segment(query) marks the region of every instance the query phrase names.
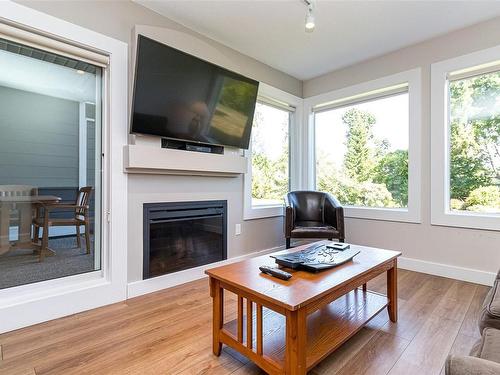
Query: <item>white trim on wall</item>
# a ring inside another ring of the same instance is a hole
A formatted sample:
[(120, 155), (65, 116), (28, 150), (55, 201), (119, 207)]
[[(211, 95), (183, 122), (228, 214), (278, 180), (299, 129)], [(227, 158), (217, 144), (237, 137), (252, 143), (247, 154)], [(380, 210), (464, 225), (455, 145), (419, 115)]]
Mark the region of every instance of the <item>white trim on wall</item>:
[[(271, 86), (264, 83), (259, 83), (259, 95), (268, 98), (282, 102), (294, 107), (295, 109), (290, 115), (290, 124), (289, 131), (290, 147), (289, 152), (290, 164), (290, 190), (298, 190), (301, 186), (300, 176), (302, 175), (302, 166), (301, 132), (303, 116), (303, 99)], [(251, 144), (249, 150), (245, 151), (247, 158), (248, 165), (247, 172), (244, 176), (244, 220), (258, 219), (262, 218), (271, 217), (283, 216), (284, 212), (284, 204), (279, 204), (261, 207), (252, 205), (252, 165), (251, 148)]]
[(421, 69), (417, 68), (392, 75), (307, 98), (304, 101), (304, 114), (308, 119), (307, 143), (308, 167), (307, 176), (309, 189), (315, 189), (316, 176), (315, 171), (315, 151), (314, 118), (313, 108), (319, 105), (357, 96), (362, 94), (405, 83), (408, 83), (409, 101), (409, 172), (408, 193), (409, 197), (407, 209), (374, 208), (366, 207), (357, 207), (347, 206), (343, 208), (346, 217), (417, 223), (421, 223), (421, 162), (422, 156), (421, 133), (421, 116), (422, 112), (421, 99), (422, 94), (421, 83)]
[(0, 22), (19, 25), (25, 30), (32, 30), (35, 34), (42, 32), (86, 49), (102, 51), (109, 57), (109, 66), (105, 70), (103, 82), (105, 95), (103, 99), (103, 140), (102, 149), (104, 154), (103, 167), (103, 201), (102, 208), (104, 234), (102, 243), (103, 253), (102, 270), (80, 275), (0, 290), (0, 333), (116, 302), (126, 299), (127, 287), (127, 242), (123, 232), (127, 226), (127, 178), (123, 171), (122, 147), (127, 143), (128, 128), (127, 97), (128, 51), (127, 44), (117, 40), (9, 1), (1, 1), (0, 6)]
[(398, 260), (398, 267), (402, 269), (419, 272), (444, 277), (475, 283), (483, 285), (492, 286), (496, 277), (496, 273), (483, 271), (475, 269), (468, 268), (439, 263), (404, 257), (400, 257)]
[(450, 163), (449, 158), (449, 147), (448, 74), (454, 72), (490, 63), (498, 63), (500, 59), (500, 45), (495, 47), (435, 63), (431, 65), (431, 173), (431, 224), (436, 225), (493, 230), (500, 230), (500, 214), (483, 214), (471, 212), (462, 212), (452, 211), (449, 206)]

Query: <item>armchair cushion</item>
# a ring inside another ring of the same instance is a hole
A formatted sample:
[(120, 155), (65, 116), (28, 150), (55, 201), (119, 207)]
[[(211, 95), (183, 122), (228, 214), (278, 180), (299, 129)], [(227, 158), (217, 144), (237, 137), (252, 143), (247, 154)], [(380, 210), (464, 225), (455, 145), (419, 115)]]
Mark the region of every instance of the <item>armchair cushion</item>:
[(485, 298), (482, 308), (479, 320), (479, 328), (482, 332), (486, 327), (490, 327), (500, 329), (500, 280), (496, 279), (494, 285)]
[(291, 232), (291, 237), (298, 238), (338, 238), (339, 232), (332, 226), (321, 223), (323, 222), (309, 221), (297, 221), (294, 228)]

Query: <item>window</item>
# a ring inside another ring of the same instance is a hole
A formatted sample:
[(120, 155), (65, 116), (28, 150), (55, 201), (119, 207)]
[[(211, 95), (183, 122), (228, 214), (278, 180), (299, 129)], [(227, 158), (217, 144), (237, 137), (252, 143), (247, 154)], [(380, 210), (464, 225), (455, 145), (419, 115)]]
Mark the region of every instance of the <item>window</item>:
[(281, 205), (285, 194), (289, 191), (289, 136), (290, 112), (258, 101), (256, 106), (252, 131), (251, 151), (252, 169), (252, 206), (260, 206)]
[(499, 229), (500, 205), (500, 47), (487, 50), (433, 64), (432, 69), (432, 94), (433, 98), (432, 117), (432, 150), (437, 162), (432, 164), (432, 223), (437, 224), (489, 229)]
[(0, 255), (0, 289), (95, 271), (101, 268), (101, 119), (102, 67), (5, 39), (0, 39)]
[(283, 216), (284, 195), (292, 188), (299, 188), (300, 163), (301, 155), (297, 134), (298, 128), (297, 123), (301, 120), (302, 110), (302, 99), (260, 82), (259, 89), (259, 97), (256, 106), (250, 146), (246, 154), (248, 161), (248, 171), (245, 176), (244, 181), (245, 196), (244, 201), (244, 216), (246, 220), (266, 217)]
[(404, 92), (389, 96), (322, 111), (315, 114), (316, 186), (318, 190), (332, 193), (344, 205), (350, 206), (396, 208), (406, 208), (408, 204), (408, 166), (409, 108), (408, 93), (405, 87)]
[(310, 111), (311, 139), (310, 144), (313, 160), (310, 186), (318, 190), (332, 193), (345, 207), (345, 215), (351, 217), (416, 222), (420, 219), (420, 71), (416, 69), (314, 97), (306, 100), (306, 106)]

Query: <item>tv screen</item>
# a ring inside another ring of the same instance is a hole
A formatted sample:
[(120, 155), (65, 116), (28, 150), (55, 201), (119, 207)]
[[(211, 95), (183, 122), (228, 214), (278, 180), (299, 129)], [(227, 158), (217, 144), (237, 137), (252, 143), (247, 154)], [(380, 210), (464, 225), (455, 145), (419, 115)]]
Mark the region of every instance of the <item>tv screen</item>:
[(258, 82), (215, 65), (140, 35), (138, 41), (132, 116), (131, 132), (156, 135), (169, 138), (248, 149), (251, 130), (257, 96)]

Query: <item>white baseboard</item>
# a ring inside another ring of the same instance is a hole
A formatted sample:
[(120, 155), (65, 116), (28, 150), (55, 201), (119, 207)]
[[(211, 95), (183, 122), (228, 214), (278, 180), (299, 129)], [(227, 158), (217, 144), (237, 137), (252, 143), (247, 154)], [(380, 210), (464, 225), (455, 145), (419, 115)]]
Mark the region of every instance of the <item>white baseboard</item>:
[(483, 271), (474, 269), (455, 266), (445, 264), (426, 261), (412, 258), (400, 257), (398, 260), (398, 267), (404, 269), (428, 274), (450, 278), (490, 286), (492, 286), (496, 276), (496, 273)]
[(272, 248), (259, 251), (232, 258), (222, 261), (201, 266), (149, 279), (132, 282), (128, 284), (128, 298), (131, 298), (179, 285), (206, 277), (204, 272), (206, 269), (232, 263), (246, 259), (281, 250), (285, 247), (282, 246)]

